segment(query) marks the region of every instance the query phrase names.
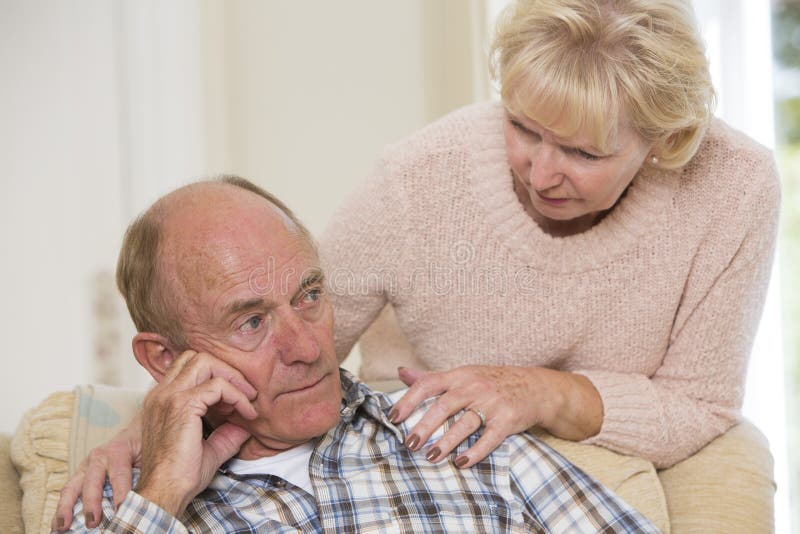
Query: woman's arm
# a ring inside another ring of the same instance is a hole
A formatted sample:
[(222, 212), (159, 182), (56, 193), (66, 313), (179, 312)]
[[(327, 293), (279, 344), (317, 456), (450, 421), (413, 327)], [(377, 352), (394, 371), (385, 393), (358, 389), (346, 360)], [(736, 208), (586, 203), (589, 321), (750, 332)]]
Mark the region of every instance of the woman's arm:
[(320, 254), (326, 275), (329, 295), (335, 314), (334, 335), (336, 349), (340, 362), (346, 357), (359, 337), (375, 319), (398, 287), (399, 265), (405, 258), (406, 243), (411, 232), (406, 216), (406, 193), (401, 174), (393, 160), (387, 158), (380, 161), (371, 176), (345, 200), (332, 217), (319, 239)]
[[(752, 193), (743, 197), (738, 210), (732, 210), (727, 236), (722, 231), (698, 250), (673, 327), (668, 348), (662, 364), (652, 377), (623, 374), (597, 370), (579, 371), (590, 379), (602, 397), (605, 411), (604, 422), (600, 433), (587, 441), (628, 454), (634, 454), (651, 460), (659, 468), (668, 467), (694, 453), (707, 443), (730, 428), (737, 421), (744, 394), (748, 358), (761, 315), (769, 281), (778, 223), (780, 196), (777, 174), (769, 161), (762, 161), (760, 167), (751, 169), (753, 174), (771, 171), (768, 180), (759, 179), (761, 186), (752, 188)], [(735, 232), (737, 221), (750, 221), (744, 231)], [(726, 258), (718, 252), (724, 248), (732, 251)]]

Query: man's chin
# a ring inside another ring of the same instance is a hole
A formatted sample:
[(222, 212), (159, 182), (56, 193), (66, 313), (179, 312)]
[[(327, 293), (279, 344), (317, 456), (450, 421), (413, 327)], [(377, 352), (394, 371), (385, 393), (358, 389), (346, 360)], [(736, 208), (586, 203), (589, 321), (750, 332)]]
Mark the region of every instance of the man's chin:
[(341, 401), (341, 386), (338, 371), (327, 375), (313, 386), (276, 396), (268, 406), (255, 404), (258, 416), (255, 420), (246, 420), (239, 415), (231, 405), (221, 404), (211, 408), (205, 417), (212, 426), (217, 426), (223, 422), (228, 421), (250, 432), (256, 440), (268, 448), (283, 449), (306, 442), (325, 434), (338, 423), (340, 417)]
[(252, 438), (247, 442), (240, 452), (239, 457), (243, 459), (254, 459), (260, 457), (273, 455), (315, 439), (325, 434), (332, 428), (336, 426), (340, 418), (338, 405), (336, 410), (330, 411), (326, 409), (317, 411), (312, 414), (302, 414), (295, 422), (289, 421), (281, 421), (267, 428), (253, 426), (249, 428), (245, 422), (242, 426), (252, 434)]
[(335, 402), (330, 400), (322, 401), (295, 411), (293, 416), (272, 421), (275, 429), (285, 436), (303, 440), (313, 439), (324, 434), (337, 425), (340, 418), (341, 401), (338, 397)]
[(338, 424), (340, 418), (341, 400), (339, 396), (334, 399), (326, 399), (300, 406), (281, 406), (279, 402), (273, 405), (270, 416), (260, 416), (255, 420), (249, 421), (237, 416), (228, 417), (227, 420), (245, 429), (265, 445), (276, 448), (284, 448), (309, 441), (325, 434)]

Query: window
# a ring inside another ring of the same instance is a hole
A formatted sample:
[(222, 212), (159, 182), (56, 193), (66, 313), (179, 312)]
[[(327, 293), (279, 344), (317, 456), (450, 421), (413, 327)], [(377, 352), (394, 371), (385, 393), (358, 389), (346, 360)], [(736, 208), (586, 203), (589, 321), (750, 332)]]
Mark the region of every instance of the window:
[[(800, 330), (796, 326), (800, 320), (800, 270), (797, 266), (800, 262), (800, 1), (779, 0), (772, 3), (773, 34), (775, 115), (776, 119), (776, 154), (783, 181), (783, 206), (780, 239), (781, 253), (780, 262), (784, 319), (785, 369), (788, 449), (795, 452), (800, 446), (800, 370)], [(800, 459), (796, 454), (789, 457), (788, 472), (791, 498), (790, 517), (795, 529), (800, 528)]]

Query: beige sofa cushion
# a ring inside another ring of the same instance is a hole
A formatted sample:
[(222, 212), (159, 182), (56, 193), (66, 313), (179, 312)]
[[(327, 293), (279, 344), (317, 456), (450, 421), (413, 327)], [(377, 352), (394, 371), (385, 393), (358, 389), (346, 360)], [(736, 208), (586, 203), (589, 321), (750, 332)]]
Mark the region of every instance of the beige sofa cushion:
[(74, 394), (61, 392), (52, 395), (24, 416), (12, 440), (11, 449), (11, 458), (20, 474), (20, 486), (23, 491), (22, 513), (26, 534), (49, 533), (49, 525), (57, 503), (59, 491), (67, 479), (67, 458), (70, 426), (73, 409)]
[(55, 511), (60, 491), (69, 475), (92, 448), (110, 439), (135, 413), (143, 396), (142, 392), (110, 387), (89, 385), (78, 387), (72, 392), (55, 393), (25, 415), (11, 442), (11, 458), (20, 474), (20, 486), (23, 492), (22, 505), (22, 515), (26, 533), (49, 533), (51, 521)]
[(773, 462), (767, 439), (753, 424), (744, 421), (705, 447), (701, 452), (659, 473), (666, 494), (673, 534), (718, 532), (736, 534), (767, 533), (774, 531), (774, 498), (776, 486), (773, 477)]

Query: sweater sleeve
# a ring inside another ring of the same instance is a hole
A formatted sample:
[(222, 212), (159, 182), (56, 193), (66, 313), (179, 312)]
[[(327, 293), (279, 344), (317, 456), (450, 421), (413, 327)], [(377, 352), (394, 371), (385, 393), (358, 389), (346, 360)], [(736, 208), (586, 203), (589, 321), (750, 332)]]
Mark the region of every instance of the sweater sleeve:
[(328, 283), (328, 292), (335, 314), (334, 334), (336, 351), (340, 361), (346, 357), (357, 340), (378, 315), (397, 288), (399, 281), (399, 268), (406, 254), (405, 243), (410, 233), (407, 220), (407, 195), (403, 180), (404, 173), (395, 160), (387, 157), (381, 160), (372, 174), (337, 210), (320, 237), (319, 248)]
[(670, 342), (661, 366), (651, 377), (596, 370), (578, 371), (590, 379), (600, 393), (604, 406), (604, 420), (600, 433), (586, 441), (628, 454), (640, 456), (652, 461), (657, 468), (666, 468), (688, 457), (737, 422), (743, 398), (748, 359), (762, 311), (770, 276), (777, 229), (780, 200), (779, 182), (773, 159), (769, 157), (755, 162), (747, 176), (767, 178), (753, 180), (738, 204), (702, 242), (695, 256), (670, 336)]

